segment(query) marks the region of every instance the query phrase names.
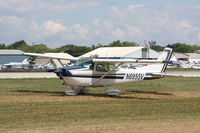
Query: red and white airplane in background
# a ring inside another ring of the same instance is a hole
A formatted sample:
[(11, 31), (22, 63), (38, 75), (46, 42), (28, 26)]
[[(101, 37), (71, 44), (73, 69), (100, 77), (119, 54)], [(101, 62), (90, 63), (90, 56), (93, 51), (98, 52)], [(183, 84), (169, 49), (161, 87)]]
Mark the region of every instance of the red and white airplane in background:
[[(53, 59), (63, 60), (64, 59), (74, 61), (76, 62), (73, 65), (65, 66), (64, 65), (56, 70), (55, 72), (60, 79), (63, 80), (65, 85), (71, 86), (72, 89), (64, 92), (67, 95), (75, 95), (88, 92), (88, 87), (104, 87), (119, 84), (144, 80), (151, 79), (155, 79), (162, 78), (165, 76), (172, 76), (174, 75), (169, 75), (165, 73), (166, 68), (168, 64), (178, 64), (178, 63), (170, 60), (173, 50), (170, 46), (167, 46), (157, 60), (150, 60), (128, 59), (113, 59), (91, 58), (75, 58), (60, 56), (44, 54), (30, 53), (24, 53), (24, 55), (33, 56), (39, 56), (48, 58)], [(149, 64), (142, 67), (137, 67), (134, 69), (127, 69), (119, 67), (124, 64), (130, 64), (132, 63), (142, 63)], [(111, 89), (106, 92), (107, 94), (113, 96), (120, 94), (121, 90)]]

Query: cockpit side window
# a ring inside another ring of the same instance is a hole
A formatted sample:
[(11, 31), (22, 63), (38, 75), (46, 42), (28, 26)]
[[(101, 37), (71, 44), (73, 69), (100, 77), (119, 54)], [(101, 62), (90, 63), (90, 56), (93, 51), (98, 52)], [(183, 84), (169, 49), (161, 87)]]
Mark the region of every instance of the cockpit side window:
[(96, 71), (106, 72), (109, 71), (116, 71), (119, 69), (117, 68), (116, 67), (114, 64), (97, 64), (96, 67)]
[(110, 70), (109, 69), (108, 65), (104, 64), (97, 64), (96, 67), (96, 71), (106, 72)]
[(114, 71), (118, 71), (119, 69), (117, 66), (117, 64), (110, 64), (109, 66), (109, 70)]

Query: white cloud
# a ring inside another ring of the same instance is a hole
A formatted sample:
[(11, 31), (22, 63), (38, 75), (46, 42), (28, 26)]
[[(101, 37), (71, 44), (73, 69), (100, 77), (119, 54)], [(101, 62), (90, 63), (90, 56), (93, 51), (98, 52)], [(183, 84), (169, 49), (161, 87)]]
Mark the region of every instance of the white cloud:
[(117, 7), (113, 6), (110, 7), (111, 12), (115, 13), (119, 13), (119, 9)]
[[(31, 13), (31, 15), (40, 15), (42, 14), (51, 12), (51, 13), (63, 11), (67, 11), (82, 10), (94, 7), (101, 5), (101, 3), (97, 1), (88, 0), (82, 1), (81, 0), (75, 1), (67, 1), (62, 0), (56, 1), (48, 1), (34, 0), (30, 1), (24, 0), (7, 0), (5, 1), (0, 1), (0, 11), (2, 12), (6, 11), (7, 13), (11, 12), (19, 13), (27, 14)], [(39, 13), (41, 14), (38, 14)]]
[(188, 21), (184, 20), (183, 19), (180, 23), (180, 27), (183, 28), (191, 28), (192, 27), (189, 23)]
[(144, 8), (144, 4), (140, 4), (136, 5), (132, 5), (128, 6), (128, 10), (132, 10), (142, 8)]
[(0, 24), (14, 26), (21, 25), (24, 21), (24, 19), (16, 16), (1, 16), (0, 19)]
[(74, 32), (82, 35), (86, 35), (88, 33), (88, 29), (87, 29), (83, 27), (79, 24), (74, 24), (70, 29), (70, 31), (74, 31)]
[(75, 24), (73, 25), (67, 28), (69, 29), (65, 32), (65, 36), (63, 36), (67, 39), (65, 40), (87, 40), (88, 38), (88, 29), (85, 27), (79, 24)]
[[(116, 26), (114, 24), (115, 22), (111, 20), (106, 20), (94, 19), (91, 24), (88, 25), (89, 33), (88, 33), (90, 41), (93, 43), (91, 44), (95, 44), (102, 43), (100, 44), (104, 43), (102, 44), (108, 43), (114, 40), (112, 32), (115, 30)], [(101, 41), (96, 41), (99, 40)]]
[(123, 17), (124, 16), (124, 12), (118, 8), (114, 6), (111, 6), (110, 9), (110, 17), (113, 18), (117, 16), (119, 17)]
[(15, 16), (0, 16), (0, 41), (8, 40), (7, 41), (9, 42), (14, 39), (17, 38), (18, 38), (24, 35), (24, 31), (24, 30), (26, 30), (21, 27), (26, 26), (26, 22), (24, 18), (19, 17)]
[(41, 26), (41, 30), (44, 32), (45, 32), (46, 35), (50, 35), (55, 34), (58, 32), (66, 30), (66, 27), (63, 25), (59, 23), (55, 22), (51, 20), (49, 21), (44, 22)]
[(197, 41), (200, 42), (200, 31), (197, 35)]
[[(62, 0), (58, 2), (50, 1), (50, 2), (34, 0), (33, 1), (21, 0), (8, 0), (8, 2), (4, 1), (0, 1), (0, 25), (1, 30), (0, 33), (0, 40), (9, 40), (16, 41), (20, 39), (24, 39), (29, 42), (39, 42), (37, 43), (45, 42), (48, 44), (56, 43), (61, 45), (64, 43), (68, 42), (76, 44), (107, 44), (115, 40), (119, 40), (124, 41), (128, 40), (143, 43), (143, 40), (155, 40), (159, 43), (164, 44), (168, 43), (181, 42), (193, 44), (199, 43), (200, 39), (200, 22), (199, 24), (200, 16), (200, 6), (179, 6), (170, 5), (158, 7), (154, 7), (141, 4), (137, 5), (130, 5), (125, 8), (123, 8), (116, 6), (108, 5), (106, 12), (103, 12), (109, 15), (107, 17), (102, 13), (99, 17), (95, 11), (93, 16), (78, 16), (73, 17), (74, 21), (70, 17), (62, 16), (68, 11), (81, 11), (85, 9), (95, 7), (101, 4), (100, 2), (94, 2), (91, 0), (84, 0), (84, 2), (79, 0), (75, 2), (71, 1), (66, 2)], [(27, 12), (28, 16), (21, 15), (1, 15), (3, 12), (11, 8), (12, 8), (11, 12)], [(60, 17), (55, 18), (55, 13), (57, 17), (58, 10), (60, 13)], [(41, 15), (43, 18), (38, 20), (37, 15)], [(44, 16), (45, 11), (50, 14)], [(72, 17), (74, 12), (70, 12)], [(34, 17), (28, 17), (33, 15)], [(43, 13), (43, 9), (45, 9)]]
[(65, 31), (67, 28), (67, 27), (57, 22), (55, 22), (51, 20), (47, 21), (46, 21), (41, 24), (39, 24), (36, 22), (35, 21), (30, 24), (28, 29), (27, 32), (31, 32), (28, 35), (28, 36), (31, 40), (35, 40), (33, 39), (37, 40), (42, 38), (46, 38), (50, 37), (55, 36), (60, 33)]
[(143, 33), (139, 27), (132, 26), (130, 25), (126, 25), (128, 35), (130, 38), (134, 38), (143, 36)]
[(112, 7), (110, 8), (111, 12), (110, 16), (111, 20), (109, 21), (113, 21), (115, 25), (115, 29), (117, 27), (123, 30), (125, 34), (128, 34), (129, 38), (125, 38), (128, 40), (135, 39), (132, 41), (138, 41), (138, 42), (145, 39), (153, 40), (157, 40), (159, 42), (164, 43), (162, 42), (171, 43), (178, 42), (193, 43), (197, 43), (197, 39), (193, 37), (197, 35), (199, 30), (200, 32), (200, 24), (198, 21), (200, 18), (200, 14), (197, 12), (200, 12), (200, 8), (196, 6), (183, 6), (175, 5), (177, 6), (171, 5), (163, 6), (155, 8), (149, 6), (141, 5), (131, 5), (126, 8), (122, 8)]
[(122, 29), (117, 28), (116, 29), (112, 31), (113, 39), (119, 39), (117, 40), (124, 39), (125, 35), (124, 31), (120, 30)]

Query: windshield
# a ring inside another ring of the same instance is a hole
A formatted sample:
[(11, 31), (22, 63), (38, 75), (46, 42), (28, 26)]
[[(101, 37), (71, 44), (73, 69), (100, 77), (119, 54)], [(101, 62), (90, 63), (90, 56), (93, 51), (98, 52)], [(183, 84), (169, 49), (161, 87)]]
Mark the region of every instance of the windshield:
[(81, 66), (89, 69), (89, 67), (90, 69), (92, 65), (93, 67), (94, 62), (93, 64), (92, 58), (80, 58), (80, 59), (74, 62), (71, 63), (75, 66)]

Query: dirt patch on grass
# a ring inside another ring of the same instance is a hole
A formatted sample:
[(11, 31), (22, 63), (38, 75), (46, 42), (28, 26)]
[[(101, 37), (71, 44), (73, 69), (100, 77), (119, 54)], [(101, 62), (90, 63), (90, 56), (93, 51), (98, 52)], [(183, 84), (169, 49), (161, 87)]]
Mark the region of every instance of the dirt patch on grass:
[(40, 102), (54, 102), (71, 101), (76, 101), (74, 102), (79, 101), (102, 101), (110, 99), (110, 100), (113, 98), (109, 97), (99, 97), (99, 98), (91, 96), (63, 96), (65, 95), (61, 96), (56, 96), (44, 95), (40, 96), (42, 95), (4, 95), (0, 94), (0, 103), (23, 103)]
[(200, 129), (200, 121), (194, 120), (171, 121), (167, 121), (163, 122), (162, 120), (158, 121), (153, 121), (143, 120), (145, 121), (141, 121), (133, 122), (129, 121), (116, 123), (112, 122), (108, 122), (102, 123), (103, 122), (91, 123), (87, 123), (79, 125), (77, 123), (73, 125), (69, 126), (62, 126), (64, 125), (53, 127), (46, 127), (26, 130), (18, 129), (6, 132), (9, 133), (57, 133), (55, 132), (64, 133), (103, 133), (152, 133), (199, 133)]
[(172, 99), (180, 99), (195, 98), (199, 98), (200, 96), (200, 95), (199, 91), (168, 91), (167, 93), (161, 92), (142, 92), (134, 91), (136, 92), (131, 92), (125, 93), (115, 97), (110, 97), (105, 94), (90, 94), (75, 96), (67, 96), (61, 93), (59, 94), (35, 94), (21, 94), (17, 93), (11, 94), (0, 94), (0, 103), (21, 103), (40, 102), (52, 102), (71, 101), (97, 101), (116, 100), (148, 100), (152, 101), (153, 100)]

